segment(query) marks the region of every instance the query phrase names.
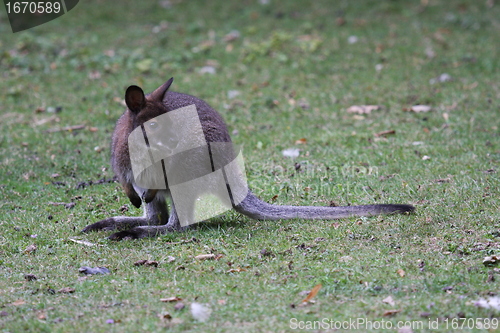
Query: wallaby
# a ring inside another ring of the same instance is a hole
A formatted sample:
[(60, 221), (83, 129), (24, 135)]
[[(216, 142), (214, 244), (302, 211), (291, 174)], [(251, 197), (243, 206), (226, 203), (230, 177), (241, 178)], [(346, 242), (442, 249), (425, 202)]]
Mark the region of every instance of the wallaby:
[[(117, 240), (150, 237), (169, 232), (182, 230), (175, 207), (171, 201), (171, 215), (166, 204), (166, 197), (172, 198), (170, 190), (152, 190), (143, 188), (136, 184), (132, 170), (128, 139), (133, 130), (146, 123), (151, 119), (186, 106), (195, 105), (205, 139), (207, 143), (232, 142), (225, 123), (220, 115), (204, 101), (191, 95), (169, 91), (173, 77), (150, 94), (146, 95), (140, 87), (131, 86), (126, 90), (125, 99), (127, 109), (117, 122), (112, 138), (111, 153), (111, 161), (112, 167), (131, 202), (134, 206), (140, 207), (143, 201), (145, 205), (144, 215), (140, 217), (117, 216), (105, 219), (85, 227), (82, 232), (102, 230), (123, 230), (113, 234), (108, 238)], [(263, 220), (296, 219), (337, 219), (355, 216), (370, 216), (382, 214), (407, 213), (414, 211), (414, 207), (406, 204), (384, 204), (336, 207), (306, 206), (283, 206), (270, 204), (259, 199), (248, 189), (246, 195), (243, 200), (232, 207), (238, 212), (254, 219)]]

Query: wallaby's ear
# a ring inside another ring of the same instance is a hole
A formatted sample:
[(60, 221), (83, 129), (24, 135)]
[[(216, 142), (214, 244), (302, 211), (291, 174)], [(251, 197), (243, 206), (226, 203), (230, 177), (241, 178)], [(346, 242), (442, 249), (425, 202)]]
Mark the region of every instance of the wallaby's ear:
[(127, 88), (125, 96), (125, 101), (127, 106), (133, 113), (137, 113), (144, 108), (146, 102), (145, 101), (145, 96), (143, 91), (140, 87), (133, 85)]
[(153, 101), (162, 102), (165, 94), (166, 93), (173, 82), (174, 78), (172, 77), (165, 83), (158, 88), (149, 95), (148, 94), (148, 99)]

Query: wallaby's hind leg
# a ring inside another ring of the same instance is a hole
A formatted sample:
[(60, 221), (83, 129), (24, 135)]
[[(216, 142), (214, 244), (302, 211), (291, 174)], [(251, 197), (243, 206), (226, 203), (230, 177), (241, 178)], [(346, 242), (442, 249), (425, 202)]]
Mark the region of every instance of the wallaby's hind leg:
[(165, 199), (163, 195), (157, 194), (153, 200), (145, 205), (145, 212), (143, 216), (139, 217), (121, 216), (111, 217), (87, 226), (81, 231), (84, 233), (93, 231), (110, 230), (122, 230), (134, 228), (140, 226), (146, 226), (165, 225), (169, 220), (168, 208)]
[[(121, 231), (113, 234), (108, 238), (114, 240), (132, 239), (136, 239), (148, 237), (153, 237), (170, 232), (180, 231), (186, 228), (182, 228), (174, 206), (172, 204), (171, 214), (168, 219), (168, 221), (162, 221), (161, 225), (142, 225), (126, 230)], [(152, 206), (147, 206), (147, 215), (153, 214), (154, 215), (153, 211), (148, 209)]]

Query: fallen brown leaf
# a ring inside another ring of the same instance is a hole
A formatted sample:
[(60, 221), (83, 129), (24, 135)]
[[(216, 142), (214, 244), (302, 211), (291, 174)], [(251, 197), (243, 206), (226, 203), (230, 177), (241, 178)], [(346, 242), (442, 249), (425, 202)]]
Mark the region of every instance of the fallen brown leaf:
[(396, 131), (394, 130), (385, 130), (387, 131), (378, 132), (380, 133), (375, 133), (375, 136), (378, 137), (385, 137), (387, 136), (396, 134)]
[(244, 268), (241, 268), (237, 267), (239, 268), (230, 269), (226, 272), (231, 273), (238, 273), (244, 271), (248, 271)]
[(87, 126), (84, 125), (76, 125), (72, 126), (69, 126), (61, 128), (55, 128), (49, 129), (44, 132), (48, 133), (51, 133), (63, 131), (68, 131), (70, 132), (83, 129)]
[(488, 256), (483, 259), (483, 265), (487, 266), (491, 266), (499, 264), (500, 256), (494, 255), (491, 256)]
[(312, 300), (317, 294), (322, 287), (322, 284), (318, 284), (311, 290), (304, 300), (302, 300), (302, 303), (306, 303)]
[(392, 306), (395, 306), (395, 302), (393, 298), (391, 297), (393, 296), (390, 296), (386, 297), (386, 298), (382, 300), (382, 302), (388, 304)]
[(166, 320), (171, 320), (172, 318), (172, 317), (169, 312), (164, 312), (164, 313), (157, 315), (161, 318), (159, 319)]
[(305, 144), (307, 143), (307, 139), (306, 138), (302, 138), (295, 141), (295, 143), (296, 145), (301, 144)]
[(58, 293), (74, 293), (75, 291), (75, 289), (70, 287), (65, 287), (63, 288), (59, 290), (58, 289)]
[(214, 254), (201, 254), (203, 255), (199, 255), (195, 256), (195, 259), (200, 260), (211, 260), (215, 259), (216, 255)]
[(226, 42), (230, 42), (235, 40), (239, 38), (240, 36), (240, 32), (236, 30), (231, 31), (231, 32), (224, 36), (223, 41)]
[(399, 276), (400, 274), (400, 277), (405, 277), (405, 271), (403, 269), (399, 269), (396, 271)]
[(344, 17), (340, 17), (336, 18), (335, 22), (337, 26), (341, 26), (345, 25), (346, 21)]
[(383, 313), (384, 318), (385, 317), (394, 315), (402, 311), (399, 308), (398, 310), (394, 309), (392, 310), (388, 310)]
[(369, 114), (373, 111), (375, 111), (381, 109), (381, 106), (377, 105), (352, 105), (354, 106), (350, 106), (347, 110), (348, 113), (365, 114)]
[(137, 266), (143, 266), (141, 265), (147, 266), (151, 266), (158, 267), (158, 262), (156, 261), (144, 260), (141, 260), (134, 262), (134, 265)]
[(412, 106), (408, 109), (402, 109), (405, 111), (420, 113), (423, 112), (427, 112), (431, 111), (432, 107), (427, 105), (415, 105), (413, 106)]
[(37, 247), (35, 244), (32, 244), (27, 247), (26, 248), (24, 251), (24, 252), (29, 253), (36, 251)]
[(448, 177), (443, 179), (438, 179), (434, 180), (434, 182), (439, 183), (447, 183), (451, 182), (451, 178)]
[(18, 300), (13, 302), (9, 305), (15, 306), (18, 306), (26, 304), (25, 303), (25, 301), (21, 299)]
[(181, 300), (183, 299), (175, 296), (172, 297), (164, 298), (160, 299), (161, 302), (176, 302)]

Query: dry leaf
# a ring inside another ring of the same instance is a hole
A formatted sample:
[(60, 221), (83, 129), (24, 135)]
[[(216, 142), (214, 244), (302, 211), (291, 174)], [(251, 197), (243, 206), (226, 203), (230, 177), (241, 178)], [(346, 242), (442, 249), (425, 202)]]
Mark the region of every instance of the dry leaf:
[(311, 290), (307, 296), (302, 302), (302, 303), (306, 303), (312, 300), (317, 294), (321, 288), (322, 286), (322, 284), (318, 284)]
[(96, 244), (86, 241), (82, 240), (72, 239), (74, 238), (69, 238), (69, 240), (74, 242), (80, 244), (91, 247), (91, 246), (95, 246)]
[(163, 320), (171, 320), (172, 318), (172, 317), (169, 312), (164, 312), (164, 313), (157, 315)]
[(381, 109), (381, 106), (377, 105), (352, 105), (354, 106), (350, 106), (347, 110), (348, 113), (365, 114), (369, 114), (373, 111), (375, 111)]
[(231, 269), (226, 272), (231, 273), (240, 273), (238, 272), (246, 271), (246, 269), (242, 268), (238, 268), (240, 267), (232, 269)]
[(500, 259), (499, 256), (495, 255), (491, 255), (493, 256), (488, 256), (483, 259), (483, 265), (488, 266), (490, 266), (497, 265)]
[(47, 118), (44, 118), (39, 120), (35, 120), (34, 125), (37, 126), (43, 125), (47, 123), (55, 121), (55, 122), (59, 122), (60, 119), (56, 116), (55, 115)]
[(24, 251), (24, 252), (29, 253), (36, 251), (37, 247), (35, 244), (32, 244), (28, 246)]
[(230, 42), (235, 40), (239, 38), (240, 36), (240, 32), (237, 30), (232, 30), (231, 32), (224, 36), (223, 41), (226, 42)]
[(405, 271), (402, 269), (398, 269), (397, 272), (397, 274), (401, 275), (399, 276), (401, 277), (405, 277)]
[(204, 254), (196, 256), (195, 255), (195, 259), (200, 260), (211, 260), (215, 259), (216, 255), (214, 254)]
[(164, 298), (160, 299), (161, 302), (176, 302), (181, 300), (183, 299), (175, 296), (172, 297)]
[(387, 136), (396, 134), (396, 131), (394, 130), (385, 130), (387, 131), (378, 132), (380, 133), (375, 133), (375, 136), (378, 137), (385, 137)]
[(58, 293), (74, 293), (75, 291), (75, 289), (70, 287), (65, 287), (63, 288), (59, 290), (58, 289)]
[(306, 138), (302, 138), (295, 141), (295, 143), (296, 145), (301, 144), (305, 144), (307, 143), (307, 139)]
[(18, 306), (26, 304), (25, 303), (25, 301), (21, 299), (20, 299), (16, 301), (15, 301), (9, 305), (15, 306)]
[(384, 317), (389, 316), (391, 316), (396, 314), (402, 311), (400, 309), (398, 310), (394, 309), (392, 310), (388, 310), (383, 313), (383, 315)]
[(414, 105), (408, 110), (406, 111), (410, 111), (418, 113), (424, 112), (428, 112), (431, 111), (432, 107), (427, 105)]
[(156, 261), (144, 260), (141, 260), (134, 262), (135, 267), (136, 266), (140, 266), (144, 265), (147, 266), (151, 266), (158, 267), (158, 262)]
[(75, 125), (73, 126), (69, 126), (61, 128), (52, 128), (45, 131), (47, 133), (51, 133), (63, 131), (73, 132), (71, 131), (81, 130), (85, 128), (87, 126), (83, 125)]
[(336, 18), (335, 22), (337, 26), (343, 26), (346, 22), (346, 21), (344, 17), (340, 17)]
[(389, 296), (382, 300), (383, 303), (386, 303), (392, 306), (395, 306), (395, 302), (393, 298), (391, 297), (393, 296)]

